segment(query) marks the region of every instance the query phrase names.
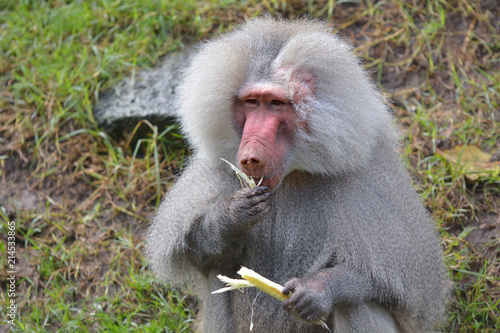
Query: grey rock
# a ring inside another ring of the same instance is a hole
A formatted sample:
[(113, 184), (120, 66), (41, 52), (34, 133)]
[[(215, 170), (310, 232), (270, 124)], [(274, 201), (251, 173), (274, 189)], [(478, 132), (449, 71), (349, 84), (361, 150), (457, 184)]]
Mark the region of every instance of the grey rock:
[(122, 80), (113, 88), (105, 92), (94, 107), (94, 116), (102, 129), (111, 134), (121, 134), (132, 131), (140, 120), (145, 119), (158, 126), (160, 133), (164, 126), (174, 123), (176, 114), (175, 105), (175, 91), (180, 79), (182, 71), (187, 65), (189, 57), (195, 52), (195, 47), (189, 47), (184, 50), (168, 54), (155, 69), (140, 71), (133, 77)]

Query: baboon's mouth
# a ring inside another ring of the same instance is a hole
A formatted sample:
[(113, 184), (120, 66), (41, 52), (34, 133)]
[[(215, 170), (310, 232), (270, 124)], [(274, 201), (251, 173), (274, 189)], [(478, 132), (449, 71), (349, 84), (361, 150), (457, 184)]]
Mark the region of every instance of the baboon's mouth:
[(282, 178), (283, 171), (278, 172), (280, 173), (275, 173), (271, 175), (266, 175), (262, 176), (262, 175), (255, 176), (251, 176), (254, 180), (256, 185), (259, 186), (264, 186), (269, 188), (273, 190), (277, 188), (281, 182)]

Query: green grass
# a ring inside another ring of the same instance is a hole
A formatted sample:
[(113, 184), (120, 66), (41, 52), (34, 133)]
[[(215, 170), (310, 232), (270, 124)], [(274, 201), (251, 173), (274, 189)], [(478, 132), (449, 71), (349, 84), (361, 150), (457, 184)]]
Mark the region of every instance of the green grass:
[[(403, 131), (405, 159), (416, 180), (416, 186), (439, 228), (446, 260), (454, 287), (443, 332), (494, 332), (500, 325), (500, 267), (498, 234), (485, 244), (472, 237), (480, 230), (494, 234), (487, 216), (498, 217), (500, 204), (499, 173), (492, 171), (472, 181), (471, 172), (446, 160), (439, 151), (458, 145), (473, 145), (500, 158), (499, 142), (500, 68), (500, 34), (494, 8), (482, 8), (478, 1), (393, 1), (371, 3), (322, 1), (187, 1), (183, 0), (147, 1), (104, 0), (86, 1), (0, 0), (0, 176), (4, 189), (0, 189), (0, 243), (0, 265), (7, 268), (6, 232), (9, 221), (16, 221), (17, 317), (11, 328), (18, 332), (186, 332), (191, 331), (197, 308), (196, 300), (185, 291), (180, 292), (159, 284), (147, 270), (142, 255), (147, 219), (172, 181), (172, 175), (181, 168), (186, 152), (177, 128), (160, 128), (146, 121), (136, 125), (149, 129), (149, 134), (139, 138), (134, 130), (124, 139), (113, 138), (100, 130), (93, 116), (93, 106), (102, 92), (138, 70), (154, 67), (162, 55), (227, 29), (241, 20), (268, 11), (291, 18), (303, 14), (333, 20), (340, 33), (350, 39), (372, 75), (387, 93)], [(3, 269), (0, 273), (1, 325), (7, 329), (7, 274)]]

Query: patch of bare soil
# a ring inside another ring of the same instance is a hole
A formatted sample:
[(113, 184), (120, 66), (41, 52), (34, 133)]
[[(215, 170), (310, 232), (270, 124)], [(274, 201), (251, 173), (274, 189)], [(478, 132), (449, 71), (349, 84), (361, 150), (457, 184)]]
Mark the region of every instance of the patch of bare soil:
[[(486, 259), (491, 259), (500, 258), (500, 214), (485, 212), (475, 217), (466, 224), (468, 227), (475, 228), (464, 238), (470, 243), (474, 244), (476, 250)], [(497, 276), (500, 277), (500, 272), (497, 272)]]

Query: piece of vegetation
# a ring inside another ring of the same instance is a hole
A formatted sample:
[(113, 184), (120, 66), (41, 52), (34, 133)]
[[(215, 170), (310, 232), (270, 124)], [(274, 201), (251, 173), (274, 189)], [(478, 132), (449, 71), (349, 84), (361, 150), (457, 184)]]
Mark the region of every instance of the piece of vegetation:
[[(360, 1), (298, 0), (289, 1), (97, 0), (0, 0), (0, 265), (8, 268), (7, 234), (10, 221), (16, 223), (16, 318), (10, 325), (7, 269), (0, 270), (0, 326), (18, 332), (190, 332), (199, 305), (187, 290), (179, 291), (163, 286), (147, 271), (142, 254), (148, 217), (172, 182), (174, 173), (181, 169), (186, 151), (176, 127), (162, 128), (143, 120), (138, 126), (149, 128), (149, 134), (138, 138), (135, 130), (123, 139), (110, 137), (99, 128), (93, 115), (93, 107), (101, 94), (120, 80), (142, 69), (155, 67), (162, 55), (231, 28), (243, 19), (267, 12), (291, 18), (304, 15), (331, 20), (340, 34), (350, 41), (391, 103), (404, 137), (403, 151), (417, 188), (438, 226), (451, 280), (449, 312), (441, 330), (448, 332), (495, 332), (500, 325), (500, 175), (496, 167), (500, 158), (500, 11), (495, 1), (463, 0)], [(449, 153), (455, 146), (474, 147), (490, 156), (490, 161), (471, 168), (463, 165), (465, 148), (449, 159)]]
[[(255, 287), (282, 302), (288, 299), (291, 294), (287, 295), (283, 294), (284, 287), (266, 278), (254, 271), (246, 267), (242, 266), (237, 273), (244, 279), (234, 279), (221, 275), (217, 275), (218, 279), (227, 284), (227, 287), (212, 292), (212, 294), (220, 293), (237, 289), (244, 293), (244, 288)], [(326, 331), (331, 331), (323, 319), (320, 319), (317, 323), (325, 328)]]
[(254, 179), (250, 176), (246, 175), (246, 174), (231, 163), (225, 159), (221, 158), (221, 160), (227, 163), (235, 173), (237, 176), (240, 182), (242, 188), (247, 187), (251, 189), (252, 189), (260, 185), (261, 182), (263, 178), (263, 176), (260, 180), (257, 184), (256, 184)]

